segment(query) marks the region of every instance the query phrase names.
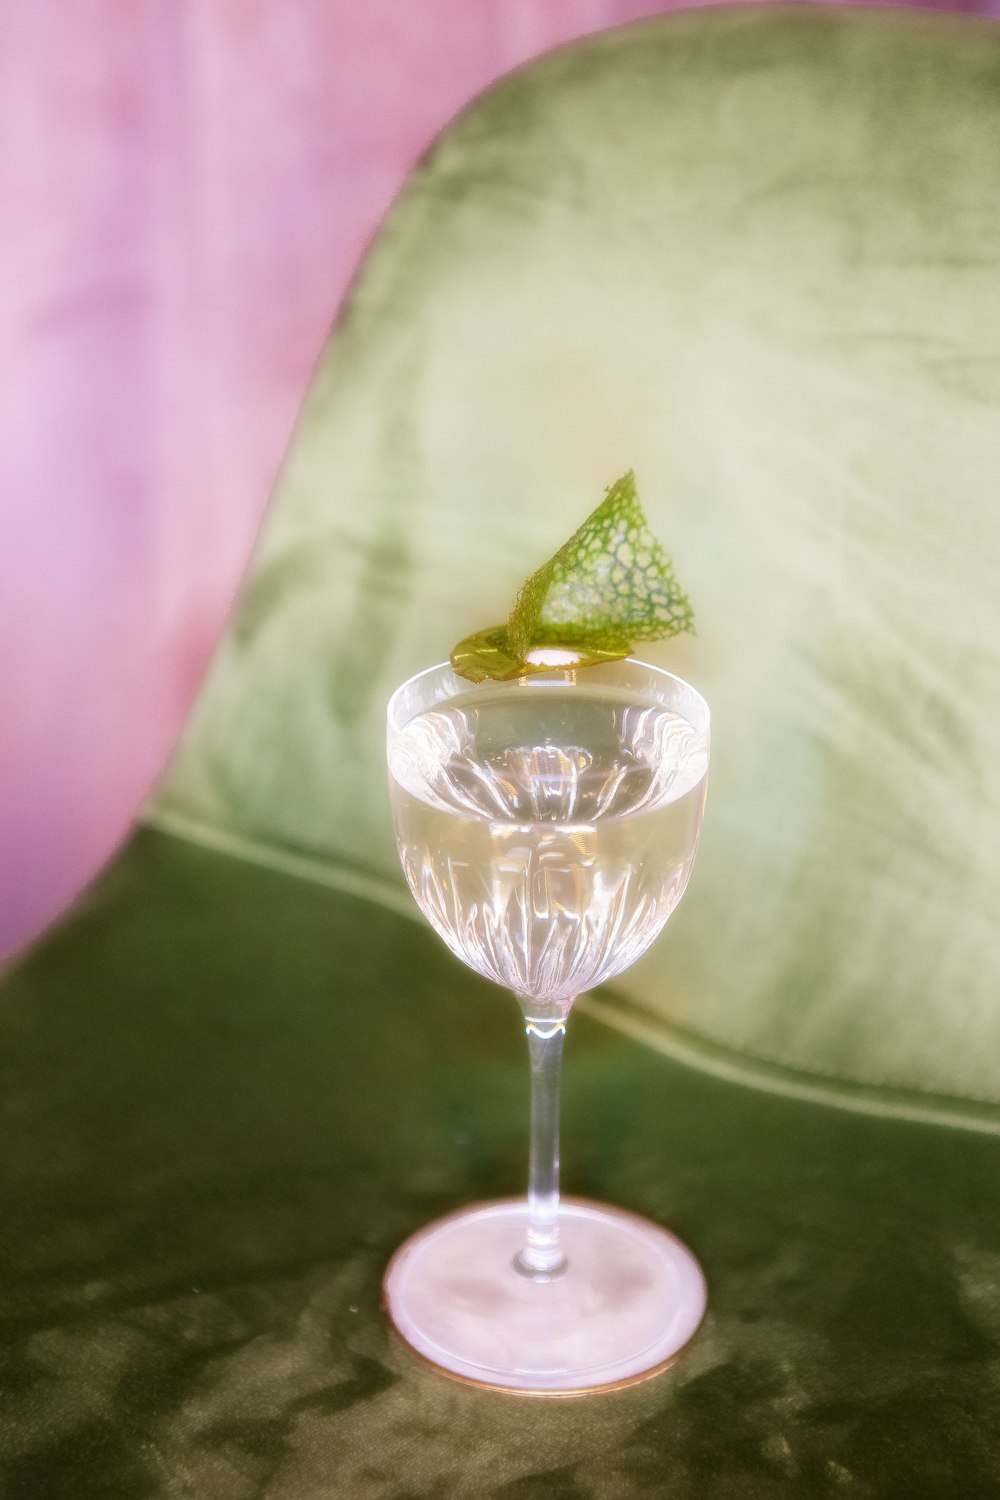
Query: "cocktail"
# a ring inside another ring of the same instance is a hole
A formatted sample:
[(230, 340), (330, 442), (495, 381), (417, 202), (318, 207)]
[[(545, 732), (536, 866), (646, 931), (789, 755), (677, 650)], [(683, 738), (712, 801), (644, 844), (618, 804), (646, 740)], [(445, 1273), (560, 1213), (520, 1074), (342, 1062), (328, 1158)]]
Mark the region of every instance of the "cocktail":
[(403, 870), (421, 911), (459, 959), (516, 995), (528, 1038), (532, 1085), (529, 1182), (527, 1199), (484, 1204), (440, 1220), (412, 1237), (393, 1258), (384, 1283), (387, 1309), (398, 1331), (417, 1352), (455, 1377), (508, 1390), (567, 1395), (643, 1379), (670, 1361), (694, 1334), (705, 1308), (705, 1284), (694, 1256), (667, 1231), (624, 1211), (574, 1199), (559, 1200), (558, 1079), (566, 1024), (575, 997), (616, 976), (649, 948), (683, 894), (693, 865), (704, 805), (709, 756), (709, 714), (702, 696), (677, 676), (628, 657), (580, 666), (582, 650), (544, 643), (526, 651), (520, 672), (472, 683), (448, 662), (420, 673), (398, 688), (389, 705), (387, 747), (393, 816)]

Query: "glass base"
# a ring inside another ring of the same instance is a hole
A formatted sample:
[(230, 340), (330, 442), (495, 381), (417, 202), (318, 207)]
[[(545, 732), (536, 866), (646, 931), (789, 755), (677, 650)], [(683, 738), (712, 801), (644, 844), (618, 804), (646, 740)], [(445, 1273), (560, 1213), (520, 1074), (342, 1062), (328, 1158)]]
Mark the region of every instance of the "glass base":
[(437, 1220), (409, 1239), (390, 1261), (383, 1287), (385, 1307), (398, 1333), (419, 1355), (455, 1379), (496, 1389), (527, 1394), (570, 1395), (620, 1387), (649, 1377), (670, 1363), (695, 1334), (706, 1308), (706, 1284), (697, 1260), (679, 1240), (651, 1222), (616, 1208), (571, 1199), (561, 1202), (559, 1222), (567, 1269), (550, 1280), (533, 1280), (515, 1271), (513, 1262), (524, 1243), (528, 1212), (522, 1200), (488, 1203)]

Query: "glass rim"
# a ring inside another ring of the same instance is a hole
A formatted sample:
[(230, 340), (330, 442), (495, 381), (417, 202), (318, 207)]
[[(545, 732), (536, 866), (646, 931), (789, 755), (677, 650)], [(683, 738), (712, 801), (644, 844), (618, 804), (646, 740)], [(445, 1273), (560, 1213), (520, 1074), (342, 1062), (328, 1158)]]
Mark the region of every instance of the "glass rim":
[(637, 657), (630, 656), (595, 667), (555, 668), (505, 682), (499, 682), (488, 679), (477, 684), (456, 674), (449, 659), (424, 668), (400, 683), (389, 698), (386, 711), (388, 731), (397, 735), (416, 714), (407, 711), (405, 717), (399, 712), (405, 695), (409, 695), (418, 683), (437, 674), (450, 673), (456, 685), (455, 691), (448, 696), (507, 687), (538, 691), (549, 685), (558, 686), (576, 685), (577, 674), (584, 673), (584, 681), (595, 678), (597, 674), (631, 666), (638, 668), (682, 690), (697, 705), (702, 723), (692, 723), (693, 728), (707, 737), (710, 731), (711, 711), (703, 694), (684, 678), (675, 673)]

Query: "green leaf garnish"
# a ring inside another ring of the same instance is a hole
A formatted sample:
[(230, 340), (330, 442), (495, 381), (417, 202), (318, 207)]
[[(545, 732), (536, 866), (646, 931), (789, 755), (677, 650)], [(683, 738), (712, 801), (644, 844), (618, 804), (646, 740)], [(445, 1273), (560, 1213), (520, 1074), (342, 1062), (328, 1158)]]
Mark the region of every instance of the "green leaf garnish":
[(551, 663), (531, 661), (529, 654), (541, 647), (557, 647), (575, 653), (574, 669), (627, 657), (636, 641), (662, 639), (693, 628), (693, 608), (676, 583), (670, 559), (650, 531), (636, 493), (635, 474), (630, 470), (607, 490), (604, 500), (561, 548), (521, 586), (506, 625), (490, 627), (462, 640), (450, 655), (454, 672), (476, 682), (486, 679), (505, 680), (551, 669)]

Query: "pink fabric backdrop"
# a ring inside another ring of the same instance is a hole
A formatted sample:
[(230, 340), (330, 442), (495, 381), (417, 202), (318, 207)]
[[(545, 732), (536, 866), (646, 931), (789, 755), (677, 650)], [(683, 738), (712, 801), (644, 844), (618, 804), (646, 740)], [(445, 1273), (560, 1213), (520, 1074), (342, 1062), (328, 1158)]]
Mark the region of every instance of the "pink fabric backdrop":
[[(410, 165), (452, 113), (499, 74), (559, 42), (671, 6), (634, 0), (318, 0), (9, 0), (0, 9), (0, 97), (2, 101), (0, 343), (5, 359), (0, 424), (0, 956), (26, 942), (60, 911), (115, 848), (168, 756), (232, 599), (315, 359), (358, 259)], [(1000, 0), (944, 2), (943, 9), (999, 12)]]

